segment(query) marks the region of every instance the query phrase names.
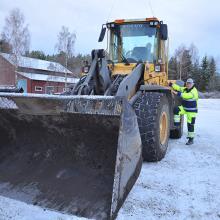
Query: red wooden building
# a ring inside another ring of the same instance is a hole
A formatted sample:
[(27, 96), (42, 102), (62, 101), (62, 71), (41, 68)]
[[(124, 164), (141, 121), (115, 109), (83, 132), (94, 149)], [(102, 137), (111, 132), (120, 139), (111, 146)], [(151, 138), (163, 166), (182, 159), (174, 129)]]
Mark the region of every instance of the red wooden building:
[(17, 87), (22, 87), (25, 92), (32, 93), (38, 93), (42, 94), (44, 93), (48, 94), (55, 93), (62, 93), (65, 89), (65, 80), (67, 85), (74, 84), (79, 80), (77, 78), (73, 77), (73, 73), (60, 64), (56, 62), (52, 62), (33, 58), (25, 57), (21, 57), (19, 58), (17, 70), (15, 64), (13, 55), (4, 53), (0, 53), (0, 86), (13, 87), (15, 86), (15, 82), (17, 81)]

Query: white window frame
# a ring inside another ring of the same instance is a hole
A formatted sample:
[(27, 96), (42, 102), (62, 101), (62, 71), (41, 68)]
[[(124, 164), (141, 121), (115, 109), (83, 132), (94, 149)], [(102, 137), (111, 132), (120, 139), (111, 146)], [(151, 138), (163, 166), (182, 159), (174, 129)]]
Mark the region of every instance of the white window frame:
[(39, 86), (35, 86), (35, 91), (38, 92), (42, 92), (43, 91), (43, 87)]

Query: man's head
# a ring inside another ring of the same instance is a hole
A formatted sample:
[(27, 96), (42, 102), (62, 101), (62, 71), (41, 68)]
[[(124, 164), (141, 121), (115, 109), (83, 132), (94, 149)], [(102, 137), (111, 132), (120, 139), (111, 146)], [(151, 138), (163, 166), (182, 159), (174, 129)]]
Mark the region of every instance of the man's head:
[(194, 82), (192, 78), (188, 78), (186, 82), (186, 86), (189, 90), (190, 89), (193, 87), (194, 83)]

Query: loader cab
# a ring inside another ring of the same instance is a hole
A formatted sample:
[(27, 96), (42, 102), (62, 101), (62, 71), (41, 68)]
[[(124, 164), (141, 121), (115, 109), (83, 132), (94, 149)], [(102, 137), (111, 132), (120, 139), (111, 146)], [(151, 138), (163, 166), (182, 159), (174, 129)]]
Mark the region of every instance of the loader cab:
[(102, 26), (102, 30), (99, 38), (99, 42), (103, 40), (107, 29), (107, 48), (108, 60), (110, 64), (109, 66), (111, 70), (111, 76), (124, 75), (129, 75), (138, 63), (145, 63), (144, 74), (144, 84), (162, 85), (166, 86), (168, 77), (168, 29), (166, 24), (154, 17), (153, 18), (118, 20), (106, 24)]
[[(167, 40), (167, 27), (161, 22), (155, 18), (150, 19), (128, 20), (116, 20), (113, 22), (105, 24), (108, 30), (108, 51), (110, 59), (115, 63), (136, 63), (140, 62), (155, 63), (162, 58), (161, 49), (160, 51), (161, 45), (160, 40)], [(104, 35), (105, 30), (103, 26), (100, 37)]]

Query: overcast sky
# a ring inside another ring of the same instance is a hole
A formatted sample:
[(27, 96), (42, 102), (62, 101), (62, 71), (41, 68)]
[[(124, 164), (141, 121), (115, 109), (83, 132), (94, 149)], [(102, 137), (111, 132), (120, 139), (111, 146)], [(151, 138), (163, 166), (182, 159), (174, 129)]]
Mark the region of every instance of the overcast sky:
[(220, 60), (220, 1), (218, 0), (144, 0), (132, 0), (134, 1), (124, 0), (37, 0), (33, 1), (29, 0), (0, 0), (0, 30), (2, 30), (5, 18), (13, 8), (17, 7), (22, 11), (28, 24), (31, 35), (31, 50), (41, 50), (47, 53), (54, 53), (54, 46), (57, 40), (57, 35), (63, 25), (67, 26), (71, 31), (75, 31), (77, 35), (75, 53), (89, 53), (94, 48), (105, 48), (106, 45), (98, 44), (97, 41), (102, 23), (121, 18), (142, 18), (155, 16), (167, 23), (169, 28), (170, 48), (171, 54), (181, 44), (189, 45), (193, 43), (198, 47), (201, 57), (205, 54), (209, 55), (213, 55)]

